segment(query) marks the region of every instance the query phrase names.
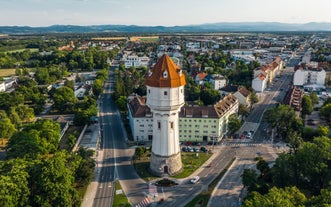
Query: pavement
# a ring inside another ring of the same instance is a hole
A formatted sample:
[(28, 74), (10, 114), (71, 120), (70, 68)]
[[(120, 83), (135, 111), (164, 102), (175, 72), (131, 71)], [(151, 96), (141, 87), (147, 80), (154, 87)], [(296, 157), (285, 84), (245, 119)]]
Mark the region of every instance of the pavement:
[(96, 166), (94, 172), (94, 177), (93, 179), (88, 186), (81, 205), (83, 207), (92, 207), (99, 183), (99, 178), (101, 166), (101, 164), (103, 161), (103, 153), (100, 153), (99, 148), (98, 150), (97, 144), (99, 141), (100, 136), (99, 135), (99, 128), (100, 130), (99, 124), (94, 124), (87, 127), (79, 145), (79, 146), (88, 148), (96, 150), (96, 153), (94, 158), (96, 162)]

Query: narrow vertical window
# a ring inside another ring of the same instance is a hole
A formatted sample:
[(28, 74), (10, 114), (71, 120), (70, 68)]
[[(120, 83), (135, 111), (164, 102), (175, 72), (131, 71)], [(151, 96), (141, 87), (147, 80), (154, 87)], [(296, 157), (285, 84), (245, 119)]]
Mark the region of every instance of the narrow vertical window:
[(148, 90), (149, 95), (150, 94), (150, 90)]
[(174, 129), (174, 122), (170, 122), (170, 125), (171, 129)]
[(164, 91), (164, 95), (166, 96), (167, 95), (167, 91)]
[(161, 124), (158, 120), (158, 129), (161, 129)]

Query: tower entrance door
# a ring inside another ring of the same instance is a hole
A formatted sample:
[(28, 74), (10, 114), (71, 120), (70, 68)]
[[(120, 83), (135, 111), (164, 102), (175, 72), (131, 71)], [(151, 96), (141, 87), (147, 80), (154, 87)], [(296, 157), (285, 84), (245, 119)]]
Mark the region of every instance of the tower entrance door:
[(164, 173), (167, 174), (168, 174), (168, 166), (166, 164), (164, 167)]

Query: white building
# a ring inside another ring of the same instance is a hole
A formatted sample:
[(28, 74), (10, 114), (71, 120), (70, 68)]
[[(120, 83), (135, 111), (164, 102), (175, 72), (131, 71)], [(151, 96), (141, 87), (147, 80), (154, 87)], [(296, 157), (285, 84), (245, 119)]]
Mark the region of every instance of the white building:
[(211, 87), (215, 90), (218, 90), (226, 86), (227, 82), (227, 81), (224, 76), (223, 76), (219, 74), (211, 74), (204, 78), (204, 82), (208, 82), (213, 86)]
[[(293, 78), (293, 85), (297, 86), (312, 85), (316, 84), (314, 85), (324, 86), (325, 84), (326, 73), (324, 69), (323, 68), (319, 68), (317, 64), (313, 64), (315, 65), (308, 65), (305, 67), (301, 67), (295, 71)], [(314, 67), (309, 67), (312, 66)]]
[(268, 83), (268, 79), (267, 74), (263, 73), (260, 73), (259, 75), (252, 80), (252, 88), (257, 92), (263, 92), (266, 88)]
[(178, 123), (179, 119), (178, 115), (181, 108), (184, 104), (184, 85), (186, 84), (185, 77), (180, 68), (176, 65), (174, 63), (168, 55), (163, 55), (158, 61), (146, 79), (147, 97), (146, 105), (150, 108), (153, 115), (153, 131), (152, 150), (150, 166), (150, 170), (155, 174), (160, 175), (163, 173), (173, 175), (183, 171), (180, 152)]
[[(239, 103), (237, 98), (233, 94), (229, 93), (214, 106), (183, 106), (179, 115), (179, 140), (183, 142), (187, 141), (196, 142), (203, 142), (210, 141), (210, 135), (214, 135), (219, 139), (225, 136), (227, 132), (228, 117), (232, 114), (238, 112)], [(128, 97), (128, 116), (133, 137), (136, 142), (153, 140), (153, 115), (150, 110), (150, 109), (146, 104), (146, 97), (141, 97), (137, 95)]]
[(150, 59), (147, 57), (146, 56), (140, 57), (136, 55), (127, 55), (129, 56), (124, 56), (124, 62), (125, 68), (135, 67), (138, 68), (143, 66), (147, 67)]

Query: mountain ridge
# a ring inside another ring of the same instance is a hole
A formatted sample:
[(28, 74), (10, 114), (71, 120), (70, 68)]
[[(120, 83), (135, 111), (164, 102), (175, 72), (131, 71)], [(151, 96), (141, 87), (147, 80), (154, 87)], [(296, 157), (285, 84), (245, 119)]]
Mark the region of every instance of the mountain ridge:
[(50, 33), (76, 33), (80, 32), (97, 33), (107, 32), (122, 33), (151, 33), (186, 32), (192, 32), (196, 33), (201, 32), (266, 32), (289, 31), (331, 31), (331, 22), (311, 22), (302, 24), (296, 23), (267, 22), (218, 22), (216, 23), (211, 23), (177, 26), (150, 26), (128, 25), (89, 25), (85, 26), (79, 25), (54, 25), (41, 27), (21, 26), (0, 26), (0, 33), (5, 34), (27, 34)]

